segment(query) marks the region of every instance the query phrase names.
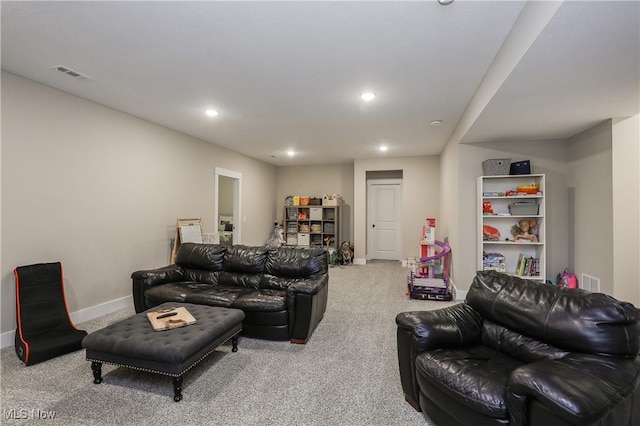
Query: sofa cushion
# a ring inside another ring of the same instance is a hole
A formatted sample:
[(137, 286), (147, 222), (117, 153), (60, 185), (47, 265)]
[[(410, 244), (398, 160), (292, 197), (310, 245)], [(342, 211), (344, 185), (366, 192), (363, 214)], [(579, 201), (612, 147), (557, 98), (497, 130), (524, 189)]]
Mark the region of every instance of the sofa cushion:
[(286, 311), (286, 291), (269, 289), (262, 289), (244, 293), (234, 300), (232, 307), (246, 311)]
[(214, 286), (208, 285), (202, 285), (201, 287), (195, 288), (186, 295), (186, 300), (188, 303), (203, 304), (211, 306), (231, 307), (236, 299), (249, 290), (239, 287), (233, 287), (218, 285)]
[(466, 406), (483, 415), (503, 419), (508, 417), (506, 405), (506, 386), (512, 371), (524, 364), (506, 354), (483, 345), (469, 347), (456, 349), (436, 349), (425, 352), (417, 356), (416, 361), (417, 379), (421, 390), (437, 403), (438, 396), (441, 392), (454, 399), (463, 401)]
[(489, 320), (485, 320), (483, 324), (482, 339), (482, 343), (495, 349), (505, 352), (510, 356), (524, 362), (529, 363), (545, 360), (562, 358), (570, 353), (535, 339), (533, 339), (494, 323)]
[(218, 284), (218, 277), (220, 273), (219, 271), (212, 271), (186, 268), (184, 271), (184, 276), (183, 280), (185, 281), (200, 282), (209, 284), (214, 285)]
[(602, 293), (592, 293), (578, 289), (561, 288), (492, 271), (478, 271), (467, 294), (466, 302), (483, 316), (498, 324), (522, 334), (545, 342), (559, 348), (580, 352), (635, 357), (640, 350), (640, 325), (636, 308), (630, 303), (622, 302)]
[(183, 243), (178, 249), (176, 256), (175, 263), (185, 268), (199, 269), (203, 270), (216, 271), (222, 270), (223, 261), (226, 250), (225, 246), (217, 245), (189, 243)]
[(224, 257), (223, 266), (223, 270), (227, 272), (238, 272), (252, 274), (258, 274), (263, 272), (268, 250), (266, 247), (262, 246), (233, 245), (228, 247)]
[(144, 297), (155, 305), (166, 302), (185, 302), (187, 293), (189, 293), (195, 289), (204, 285), (209, 286), (211, 285), (193, 282), (173, 282), (154, 286), (146, 290), (144, 294)]
[(266, 260), (265, 273), (280, 277), (308, 277), (314, 275), (326, 273), (328, 269), (328, 265), (327, 252), (321, 247), (293, 247), (283, 246), (275, 250), (269, 251)]
[(218, 280), (219, 285), (229, 286), (252, 289), (257, 289), (261, 287), (262, 274), (248, 273), (235, 272), (221, 271)]

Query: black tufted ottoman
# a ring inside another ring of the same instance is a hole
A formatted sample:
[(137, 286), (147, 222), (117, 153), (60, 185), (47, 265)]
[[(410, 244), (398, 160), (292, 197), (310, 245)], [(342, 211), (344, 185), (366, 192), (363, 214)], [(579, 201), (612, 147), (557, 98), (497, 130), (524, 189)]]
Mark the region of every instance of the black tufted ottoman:
[(237, 352), (238, 336), (242, 328), (242, 322), (245, 316), (242, 310), (184, 303), (176, 303), (170, 302), (154, 307), (150, 311), (173, 307), (184, 306), (196, 319), (196, 323), (188, 326), (162, 331), (154, 331), (144, 311), (90, 334), (83, 339), (82, 345), (86, 350), (86, 359), (91, 362), (95, 384), (102, 383), (101, 368), (103, 363), (111, 364), (166, 375), (173, 377), (174, 399), (178, 403), (182, 398), (182, 382), (184, 373), (228, 340), (232, 339), (232, 351)]

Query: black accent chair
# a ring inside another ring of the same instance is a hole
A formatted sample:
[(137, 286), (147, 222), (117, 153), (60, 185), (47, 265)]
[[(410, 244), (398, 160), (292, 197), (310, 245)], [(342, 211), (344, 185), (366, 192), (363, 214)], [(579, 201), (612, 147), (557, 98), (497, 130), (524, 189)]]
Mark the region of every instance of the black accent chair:
[(576, 425), (625, 426), (640, 425), (640, 327), (638, 311), (632, 304), (619, 301), (605, 294), (565, 288), (518, 278), (493, 271), (480, 271), (474, 279), (465, 302), (438, 310), (407, 312), (396, 315), (397, 341), (401, 382), (405, 398), (414, 408), (425, 413), (436, 425), (524, 425), (559, 426)]
[(39, 363), (61, 355), (82, 349), (81, 343), (87, 332), (76, 328), (70, 318), (66, 302), (64, 288), (62, 266), (60, 262), (43, 263), (17, 267), (14, 271), (16, 290), (16, 299), (17, 329), (15, 335), (15, 348), (18, 358), (27, 366)]

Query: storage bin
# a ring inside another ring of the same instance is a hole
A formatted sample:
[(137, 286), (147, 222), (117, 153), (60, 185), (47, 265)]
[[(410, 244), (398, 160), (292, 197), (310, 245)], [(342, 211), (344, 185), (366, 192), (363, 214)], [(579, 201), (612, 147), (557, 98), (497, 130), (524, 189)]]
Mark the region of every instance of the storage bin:
[(302, 196), (300, 198), (300, 205), (303, 206), (308, 206), (310, 201), (310, 197), (306, 197)]
[(527, 200), (525, 201), (521, 201), (513, 203), (509, 205), (509, 210), (512, 215), (518, 215), (522, 216), (531, 215), (538, 215), (538, 205), (535, 201), (531, 200)]
[(482, 163), (483, 175), (490, 176), (509, 175), (511, 158), (504, 158), (502, 159), (488, 159)]
[(309, 203), (309, 205), (315, 206), (319, 206), (322, 205), (322, 198), (316, 197), (311, 197)]
[(324, 206), (338, 206), (341, 204), (342, 200), (341, 195), (335, 194), (330, 195), (326, 193), (323, 197), (322, 204)]
[(510, 165), (510, 169), (509, 174), (512, 175), (526, 175), (531, 174), (530, 164), (530, 160), (522, 160), (524, 161), (519, 161), (511, 163)]
[(298, 233), (297, 237), (297, 241), (298, 245), (303, 246), (309, 246), (310, 244), (310, 235), (307, 233)]
[(298, 218), (298, 209), (296, 208), (290, 207), (286, 209), (287, 215), (287, 219), (290, 220), (297, 220)]
[(335, 224), (333, 223), (325, 223), (324, 226), (324, 233), (335, 233)]
[(299, 232), (303, 232), (308, 233), (310, 230), (309, 224), (308, 224), (302, 223), (304, 224), (299, 224)]
[(287, 245), (297, 245), (298, 242), (297, 235), (293, 234), (295, 235), (287, 235)]
[(311, 232), (314, 233), (321, 233), (322, 227), (322, 225), (320, 224), (311, 224)]
[(310, 220), (321, 220), (323, 219), (322, 216), (323, 209), (320, 207), (310, 207)]

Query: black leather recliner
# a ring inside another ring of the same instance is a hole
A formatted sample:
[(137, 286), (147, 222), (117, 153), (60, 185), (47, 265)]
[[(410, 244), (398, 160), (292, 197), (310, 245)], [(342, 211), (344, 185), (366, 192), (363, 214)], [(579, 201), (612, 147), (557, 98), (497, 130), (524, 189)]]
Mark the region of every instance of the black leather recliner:
[(438, 425), (537, 425), (552, 426), (573, 425), (624, 426), (640, 425), (640, 328), (637, 309), (630, 303), (622, 302), (604, 294), (564, 288), (505, 275), (494, 271), (477, 272), (464, 303), (432, 311), (406, 312), (397, 315), (397, 342), (401, 381), (406, 400)]

